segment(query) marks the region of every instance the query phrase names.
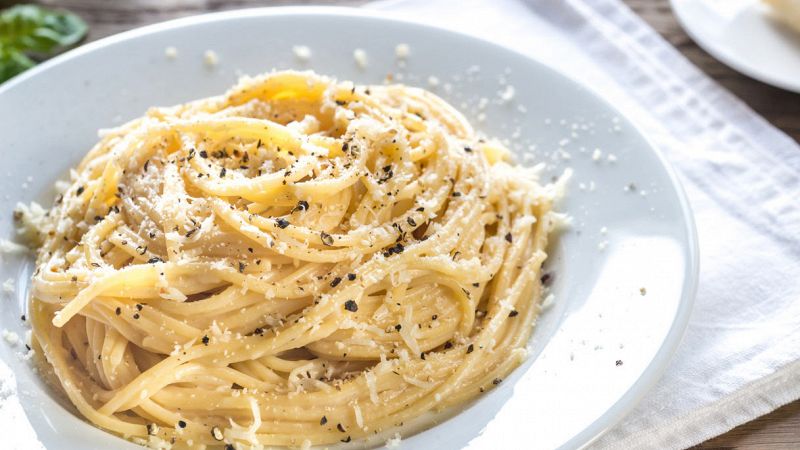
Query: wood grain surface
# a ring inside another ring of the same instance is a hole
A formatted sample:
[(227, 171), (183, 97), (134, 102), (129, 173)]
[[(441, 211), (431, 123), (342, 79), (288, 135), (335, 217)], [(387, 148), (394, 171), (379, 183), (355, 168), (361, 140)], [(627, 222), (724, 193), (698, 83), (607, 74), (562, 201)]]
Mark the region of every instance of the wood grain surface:
[[(753, 109), (773, 124), (800, 142), (800, 95), (782, 90), (751, 79), (733, 70), (716, 60), (695, 44), (681, 28), (671, 11), (668, 0), (622, 0), (627, 4), (685, 56), (707, 74), (743, 100)], [(93, 40), (143, 25), (206, 12), (260, 6), (311, 4), (344, 5), (354, 6), (365, 3), (365, 0), (279, 0), (269, 1), (247, 0), (42, 0), (35, 3), (68, 8), (81, 15), (91, 26), (89, 40)], [(779, 450), (800, 449), (800, 401), (796, 401), (762, 417), (734, 429), (725, 434), (698, 445), (696, 449), (724, 449)], [(0, 8), (20, 2), (8, 0), (0, 0)]]

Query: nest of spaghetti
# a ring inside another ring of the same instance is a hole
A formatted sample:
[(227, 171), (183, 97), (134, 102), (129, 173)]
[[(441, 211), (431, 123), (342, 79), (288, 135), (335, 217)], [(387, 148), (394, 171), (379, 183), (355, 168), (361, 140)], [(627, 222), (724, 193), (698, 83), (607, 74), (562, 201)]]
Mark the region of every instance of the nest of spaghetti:
[(226, 94), (173, 107), (151, 109), (141, 118), (102, 133), (100, 141), (71, 173), (71, 182), (37, 229), (39, 247), (30, 308), (36, 345), (46, 357), (45, 372), (81, 415), (97, 426), (149, 446), (255, 448), (263, 446), (302, 446), (345, 442), (389, 432), (423, 414), (462, 404), (499, 384), (523, 359), (542, 295), (540, 275), (548, 237), (560, 218), (551, 209), (559, 190), (557, 184), (540, 184), (537, 170), (514, 165), (502, 144), (479, 137), (460, 113), (431, 92), (400, 85), (358, 86), (305, 72), (278, 72), (243, 80)]

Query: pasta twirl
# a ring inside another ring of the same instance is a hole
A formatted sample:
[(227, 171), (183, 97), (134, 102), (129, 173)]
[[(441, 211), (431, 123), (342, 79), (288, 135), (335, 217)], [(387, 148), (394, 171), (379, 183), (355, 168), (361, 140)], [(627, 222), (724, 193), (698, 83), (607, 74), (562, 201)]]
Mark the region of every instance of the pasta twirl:
[(551, 210), (557, 187), (538, 183), (535, 170), (514, 166), (502, 145), (478, 138), (462, 115), (432, 93), (404, 86), (357, 86), (305, 72), (278, 72), (244, 80), (226, 94), (173, 107), (152, 109), (143, 117), (106, 133), (74, 171), (71, 187), (57, 199), (42, 228), (31, 302), (34, 335), (60, 388), (83, 416), (97, 426), (140, 443), (156, 446), (295, 446), (344, 442), (386, 431), (425, 412), (458, 405), (493, 387), (520, 363), (538, 308), (546, 243), (556, 216)]

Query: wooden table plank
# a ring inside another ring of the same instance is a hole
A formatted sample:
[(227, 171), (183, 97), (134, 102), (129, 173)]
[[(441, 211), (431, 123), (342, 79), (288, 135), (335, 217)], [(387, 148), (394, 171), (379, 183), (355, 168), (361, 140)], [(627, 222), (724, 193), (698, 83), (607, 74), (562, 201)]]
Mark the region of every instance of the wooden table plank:
[[(707, 74), (743, 100), (752, 108), (776, 126), (800, 142), (800, 94), (791, 93), (751, 79), (729, 68), (712, 57), (696, 45), (680, 27), (670, 9), (668, 0), (623, 0), (652, 26), (685, 56)], [(262, 6), (309, 4), (346, 5), (360, 5), (367, 0), (272, 0), (131, 0), (121, 1), (99, 0), (42, 0), (35, 3), (68, 8), (83, 16), (91, 24), (90, 41), (142, 25), (212, 11)], [(800, 448), (800, 400), (695, 447), (699, 449), (727, 449), (778, 450)], [(0, 0), (0, 7), (8, 6), (19, 2), (8, 0)]]

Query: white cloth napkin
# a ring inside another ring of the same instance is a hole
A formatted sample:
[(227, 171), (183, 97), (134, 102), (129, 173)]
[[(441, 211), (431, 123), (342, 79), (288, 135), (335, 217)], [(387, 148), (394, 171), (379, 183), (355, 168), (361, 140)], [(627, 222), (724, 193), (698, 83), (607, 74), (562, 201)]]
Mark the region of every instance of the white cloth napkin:
[(598, 448), (685, 448), (708, 439), (800, 397), (800, 157), (799, 146), (698, 70), (618, 0), (390, 0), (372, 3), (369, 7), (486, 38), (533, 56), (571, 75), (600, 93), (638, 123), (667, 156), (680, 175), (696, 217), (700, 243), (701, 281), (687, 334), (662, 379), (631, 414), (592, 445)]

